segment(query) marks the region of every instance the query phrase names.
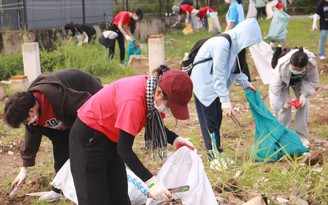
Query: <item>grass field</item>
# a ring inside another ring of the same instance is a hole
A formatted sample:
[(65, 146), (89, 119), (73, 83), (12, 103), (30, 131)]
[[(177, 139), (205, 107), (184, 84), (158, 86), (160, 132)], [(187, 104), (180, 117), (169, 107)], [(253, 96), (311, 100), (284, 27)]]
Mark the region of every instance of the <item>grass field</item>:
[[(233, 159), (236, 164), (221, 172), (210, 170), (206, 157), (206, 151), (199, 127), (193, 99), (190, 103), (190, 109), (191, 115), (190, 120), (177, 122), (170, 116), (164, 121), (168, 127), (182, 136), (189, 138), (195, 145), (203, 161), (208, 176), (216, 196), (238, 203), (249, 200), (257, 195), (263, 194), (267, 196), (272, 204), (283, 204), (281, 198), (289, 200), (288, 204), (296, 204), (296, 199), (304, 199), (310, 204), (328, 204), (327, 152), (328, 144), (328, 115), (326, 103), (328, 99), (328, 62), (318, 60), (318, 67), (320, 74), (320, 82), (318, 86), (316, 95), (311, 97), (310, 119), (309, 126), (310, 134), (309, 138), (312, 145), (311, 152), (316, 153), (323, 153), (322, 164), (309, 165), (301, 163), (305, 157), (293, 158), (285, 157), (274, 163), (255, 163), (250, 156), (250, 148), (254, 141), (255, 124), (242, 87), (234, 85), (230, 90), (232, 102), (234, 109), (234, 114), (240, 122), (241, 126), (236, 125), (230, 118), (224, 118), (222, 124), (222, 137), (221, 141), (227, 157)], [(23, 188), (19, 190), (15, 199), (9, 200), (6, 195), (11, 183), (17, 175), (20, 165), (19, 147), (23, 139), (23, 129), (12, 129), (4, 125), (1, 113), (0, 118), (0, 204), (44, 204), (31, 197), (25, 197), (26, 193), (38, 191), (48, 191), (54, 175), (51, 142), (44, 137), (37, 159), (36, 166), (29, 169), (29, 176)], [(113, 62), (104, 61), (108, 52), (96, 44), (95, 48), (87, 47), (69, 49), (76, 49), (76, 59), (66, 63), (67, 67), (77, 67), (87, 61), (90, 65), (107, 63), (113, 66), (117, 65), (117, 70), (107, 75), (98, 75), (94, 65), (95, 73), (105, 84), (124, 76), (134, 75), (134, 69), (118, 64), (118, 51)], [(312, 20), (308, 18), (291, 18), (287, 28), (288, 32), (285, 46), (292, 47), (303, 46), (308, 48), (316, 54), (319, 34), (311, 31)], [(167, 60), (176, 60), (177, 64), (182, 59), (185, 52), (189, 51), (194, 42), (201, 38), (213, 35), (203, 31), (185, 36), (178, 30), (170, 30), (165, 36), (165, 52)], [(143, 162), (153, 173), (157, 173), (163, 162), (152, 161), (149, 153), (144, 151), (143, 133), (137, 136), (134, 150)], [(248, 51), (248, 61), (253, 79), (252, 83), (262, 95), (266, 104), (268, 105), (268, 86), (263, 84), (259, 77), (251, 57)], [(264, 38), (267, 34), (271, 21), (261, 20), (259, 22)], [(70, 204), (70, 202), (62, 200), (53, 204)], [(3, 100), (0, 104), (0, 111), (3, 112), (4, 103)], [(147, 50), (142, 50), (143, 54), (147, 56)], [(173, 148), (169, 146), (169, 151), (174, 152)], [(12, 91), (8, 90), (9, 96)]]

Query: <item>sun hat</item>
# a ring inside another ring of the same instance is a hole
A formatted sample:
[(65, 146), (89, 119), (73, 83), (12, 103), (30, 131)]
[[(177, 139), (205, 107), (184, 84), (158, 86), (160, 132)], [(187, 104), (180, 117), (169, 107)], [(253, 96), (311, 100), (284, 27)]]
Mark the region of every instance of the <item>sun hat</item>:
[(167, 96), (170, 109), (174, 117), (180, 120), (185, 120), (189, 119), (189, 115), (188, 104), (191, 100), (193, 89), (193, 85), (191, 80), (187, 73), (180, 70), (168, 70), (162, 74), (159, 78), (159, 85), (164, 92)]

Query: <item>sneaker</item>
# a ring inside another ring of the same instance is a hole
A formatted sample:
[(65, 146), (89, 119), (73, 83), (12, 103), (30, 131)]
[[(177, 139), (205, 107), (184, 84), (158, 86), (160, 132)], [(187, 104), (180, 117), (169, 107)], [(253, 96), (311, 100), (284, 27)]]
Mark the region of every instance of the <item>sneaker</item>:
[(325, 56), (320, 56), (319, 59), (321, 60), (325, 60), (326, 59)]
[(275, 43), (274, 42), (270, 42), (270, 46), (273, 47), (275, 46)]
[(214, 159), (210, 161), (210, 168), (211, 170), (222, 171), (228, 168), (226, 161), (222, 158), (218, 159)]
[(58, 193), (55, 192), (55, 191), (51, 191), (47, 193), (41, 196), (40, 195), (39, 201), (49, 202), (53, 202), (64, 198), (64, 196), (62, 194)]
[(306, 137), (302, 136), (300, 136), (301, 141), (304, 147), (309, 148), (310, 148), (311, 145), (309, 141)]

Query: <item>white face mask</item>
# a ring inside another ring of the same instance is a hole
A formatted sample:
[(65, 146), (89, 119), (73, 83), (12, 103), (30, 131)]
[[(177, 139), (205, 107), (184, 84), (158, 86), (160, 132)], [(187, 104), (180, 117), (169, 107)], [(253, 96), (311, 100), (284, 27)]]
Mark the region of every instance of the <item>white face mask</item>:
[(157, 106), (155, 102), (154, 101), (154, 106), (157, 110), (158, 112), (162, 113), (166, 113), (166, 114), (170, 113), (170, 109), (162, 103), (159, 107)]
[(136, 21), (140, 20), (139, 19), (139, 17), (134, 15), (132, 18)]
[(29, 122), (27, 124), (29, 125), (37, 121), (38, 120), (38, 116), (36, 114), (35, 116), (31, 118)]
[(290, 72), (294, 74), (295, 75), (300, 75), (305, 74), (305, 69), (304, 69), (301, 71), (297, 71), (290, 67), (289, 68)]
[(228, 4), (230, 4), (230, 0), (226, 0), (224, 1)]
[(73, 33), (70, 29), (68, 32), (68, 35), (72, 36), (73, 34)]

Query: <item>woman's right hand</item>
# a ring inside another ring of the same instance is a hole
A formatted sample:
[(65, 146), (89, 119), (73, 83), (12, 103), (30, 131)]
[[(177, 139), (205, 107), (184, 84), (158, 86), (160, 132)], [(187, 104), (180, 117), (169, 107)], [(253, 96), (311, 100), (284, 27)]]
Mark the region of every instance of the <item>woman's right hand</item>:
[(164, 200), (168, 201), (172, 196), (170, 192), (166, 189), (164, 185), (157, 177), (154, 176), (146, 182), (146, 186), (147, 185), (149, 189), (148, 194), (148, 196), (156, 200)]

